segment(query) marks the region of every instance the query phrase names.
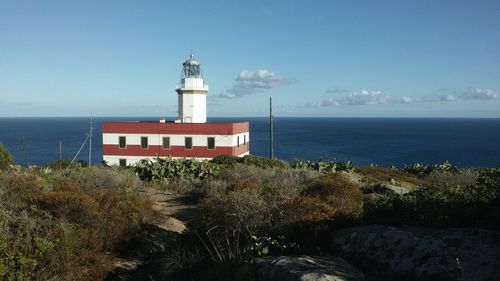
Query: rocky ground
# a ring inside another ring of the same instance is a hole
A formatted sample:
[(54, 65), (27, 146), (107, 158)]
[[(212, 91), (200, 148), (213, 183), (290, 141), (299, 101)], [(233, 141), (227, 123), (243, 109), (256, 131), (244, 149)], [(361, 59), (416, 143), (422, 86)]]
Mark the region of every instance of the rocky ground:
[(373, 278), (381, 280), (497, 280), (500, 275), (500, 236), (497, 232), (483, 230), (460, 228), (441, 229), (417, 227), (394, 227), (378, 225), (344, 229), (332, 233), (330, 242), (335, 251), (354, 263)]
[(169, 261), (165, 259), (165, 253), (169, 250), (176, 248), (176, 243), (182, 233), (188, 230), (188, 224), (197, 220), (197, 210), (195, 202), (191, 196), (187, 195), (182, 195), (172, 192), (150, 189), (143, 190), (154, 203), (154, 208), (162, 214), (161, 218), (156, 224), (145, 226), (140, 237), (133, 237), (127, 241), (125, 241), (121, 247), (121, 255), (115, 266), (115, 270), (108, 276), (107, 280), (163, 280), (163, 276), (169, 275)]
[[(347, 281), (368, 280), (496, 280), (500, 273), (500, 235), (496, 232), (473, 229), (456, 228), (452, 229), (441, 229), (417, 227), (394, 227), (377, 225), (341, 229), (332, 233), (330, 237), (331, 252), (336, 256), (270, 256), (257, 259), (251, 270), (258, 280)], [(154, 208), (163, 214), (162, 219), (154, 225), (147, 226), (140, 237), (133, 237), (122, 245), (122, 254), (113, 272), (108, 276), (108, 280), (172, 280), (167, 278), (172, 272), (171, 266), (166, 254), (174, 249), (182, 233), (189, 231), (189, 225), (198, 219), (196, 203), (191, 196), (149, 189), (144, 191), (154, 201)]]

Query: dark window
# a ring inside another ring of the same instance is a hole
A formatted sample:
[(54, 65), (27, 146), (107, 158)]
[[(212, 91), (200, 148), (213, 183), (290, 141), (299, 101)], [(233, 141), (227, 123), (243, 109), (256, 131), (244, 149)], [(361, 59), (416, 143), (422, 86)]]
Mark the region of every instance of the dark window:
[(126, 137), (124, 136), (120, 136), (119, 139), (119, 148), (126, 148)]
[(126, 159), (119, 159), (119, 166), (124, 167), (126, 167), (127, 166)]
[(143, 149), (147, 149), (148, 147), (148, 137), (141, 137), (141, 148)]
[(246, 145), (246, 135), (244, 135), (244, 145)]
[(192, 149), (192, 137), (185, 137), (185, 149), (190, 150)]
[(208, 137), (207, 140), (207, 148), (210, 150), (214, 150), (215, 148), (215, 138), (213, 137)]
[(237, 136), (237, 147), (241, 146), (240, 145), (240, 138), (241, 137)]
[(168, 150), (166, 149), (170, 149), (170, 137), (163, 137), (163, 143), (162, 141), (163, 149)]

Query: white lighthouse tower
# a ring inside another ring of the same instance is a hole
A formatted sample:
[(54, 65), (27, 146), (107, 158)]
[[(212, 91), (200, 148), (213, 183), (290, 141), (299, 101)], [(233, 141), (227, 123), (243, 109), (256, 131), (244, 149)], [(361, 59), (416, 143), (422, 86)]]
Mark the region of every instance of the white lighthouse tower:
[(205, 85), (202, 78), (200, 64), (194, 57), (192, 53), (189, 59), (183, 63), (183, 75), (179, 85), (177, 85), (176, 90), (178, 94), (178, 106), (179, 122), (184, 123), (206, 123), (206, 99), (208, 92), (208, 85)]

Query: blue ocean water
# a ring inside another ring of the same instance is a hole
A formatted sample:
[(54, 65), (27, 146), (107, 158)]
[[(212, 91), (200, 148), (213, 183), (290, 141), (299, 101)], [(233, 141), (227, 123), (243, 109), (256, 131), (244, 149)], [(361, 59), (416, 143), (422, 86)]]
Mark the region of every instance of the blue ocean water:
[[(372, 163), (383, 166), (402, 166), (406, 163), (422, 162), (427, 163), (439, 163), (446, 160), (460, 166), (472, 166), (495, 167), (500, 166), (500, 119), (445, 119), (379, 118), (274, 118), (274, 144), (276, 157), (288, 161), (297, 158), (315, 161), (319, 159), (344, 161), (351, 160), (356, 165), (367, 165)], [(72, 159), (85, 139), (89, 129), (90, 118), (0, 118), (0, 140), (14, 156), (18, 164), (43, 164), (59, 159), (59, 142), (62, 141), (62, 158)], [(250, 150), (252, 155), (269, 156), (269, 131), (267, 118), (209, 118), (210, 121), (250, 121)], [(101, 125), (102, 121), (133, 120), (157, 120), (157, 118), (107, 118), (93, 118), (96, 125), (93, 141), (92, 162), (99, 163), (102, 159), (102, 148)], [(88, 144), (82, 151), (77, 159), (88, 161)]]

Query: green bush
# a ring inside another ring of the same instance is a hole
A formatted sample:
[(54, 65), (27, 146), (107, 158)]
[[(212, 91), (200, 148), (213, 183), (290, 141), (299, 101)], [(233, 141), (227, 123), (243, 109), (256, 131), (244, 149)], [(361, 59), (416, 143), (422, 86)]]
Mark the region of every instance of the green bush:
[(201, 161), (185, 158), (182, 159), (164, 158), (157, 157), (152, 160), (144, 159), (134, 165), (135, 172), (142, 180), (153, 181), (169, 180), (173, 181), (181, 179), (202, 179), (211, 176), (217, 175), (219, 172), (219, 168), (217, 165), (205, 160)]
[(239, 163), (243, 162), (242, 161), (240, 157), (233, 156), (225, 154), (221, 154), (223, 155), (218, 155), (209, 161), (220, 166), (224, 168), (228, 168), (234, 166), (234, 164)]
[(56, 160), (51, 162), (44, 166), (46, 167), (55, 170), (59, 169), (76, 168), (82, 166), (77, 162), (72, 163), (71, 160), (65, 159), (61, 159), (63, 160)]
[(0, 170), (6, 170), (10, 168), (10, 165), (14, 164), (14, 159), (13, 157), (7, 149), (6, 149), (2, 143), (0, 143)]
[(459, 172), (451, 172), (433, 171), (425, 181), (425, 185), (404, 195), (382, 196), (378, 195), (365, 198), (364, 216), (367, 223), (379, 223), (402, 224), (438, 226), (477, 226), (491, 228), (500, 228), (500, 212), (499, 206), (500, 198), (500, 172), (495, 169), (482, 169), (478, 170), (463, 170)]
[(114, 259), (112, 254), (118, 243), (130, 234), (138, 231), (141, 224), (153, 222), (158, 214), (153, 210), (151, 202), (140, 194), (134, 185), (121, 184), (126, 183), (119, 174), (113, 175), (110, 169), (92, 167), (72, 169), (66, 171), (50, 172), (50, 170), (22, 169), (17, 171), (13, 170), (0, 175), (0, 280), (102, 280), (113, 267)]
[(409, 165), (404, 165), (404, 169), (403, 170), (408, 173), (417, 174), (429, 174), (434, 171), (453, 172), (459, 172), (459, 170), (456, 166), (452, 164), (447, 161), (445, 161), (441, 164), (424, 164), (416, 163)]
[(290, 167), (287, 162), (280, 160), (261, 157), (251, 155), (247, 155), (243, 157), (237, 157), (226, 155), (219, 155), (211, 160), (212, 163), (217, 164), (224, 168), (232, 167), (236, 164), (244, 164), (244, 165), (257, 167), (265, 169), (286, 169)]
[(295, 169), (307, 169), (316, 171), (324, 174), (335, 173), (341, 171), (350, 171), (354, 169), (351, 161), (343, 162), (339, 162), (331, 161), (333, 162), (322, 161), (314, 162), (295, 159), (292, 163), (291, 167)]

